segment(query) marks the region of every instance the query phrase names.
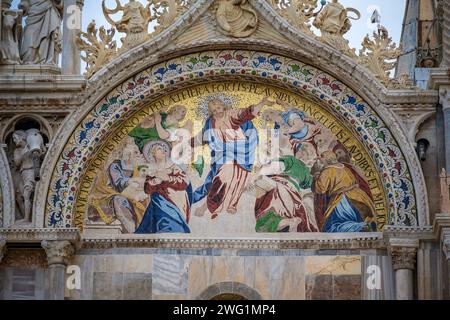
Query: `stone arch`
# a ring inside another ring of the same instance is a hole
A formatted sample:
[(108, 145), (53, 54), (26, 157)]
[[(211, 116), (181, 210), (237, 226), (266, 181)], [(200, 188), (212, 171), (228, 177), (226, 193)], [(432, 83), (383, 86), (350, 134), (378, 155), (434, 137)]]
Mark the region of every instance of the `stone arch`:
[(261, 295), (254, 289), (245, 284), (238, 282), (233, 282), (222, 282), (214, 284), (205, 289), (197, 298), (197, 300), (212, 300), (223, 295), (229, 295), (244, 298), (241, 300), (262, 300)]
[(49, 124), (47, 120), (43, 117), (39, 115), (29, 114), (22, 114), (13, 117), (8, 121), (4, 127), (0, 132), (0, 141), (6, 142), (7, 137), (11, 135), (15, 128), (15, 125), (22, 120), (29, 119), (35, 121), (40, 125), (40, 129), (43, 134), (46, 135), (49, 141), (50, 142), (54, 136), (54, 133), (52, 128)]
[[(79, 123), (74, 120), (66, 122), (60, 133), (66, 131), (68, 125), (72, 133), (69, 138), (68, 133), (60, 135), (65, 149), (53, 161), (45, 172), (53, 173), (47, 176), (46, 182), (50, 188), (41, 188), (49, 191), (47, 196), (43, 195), (36, 211), (46, 213), (45, 225), (49, 227), (68, 227), (73, 225), (73, 211), (78, 179), (86, 168), (89, 157), (93, 155), (115, 123), (127, 117), (141, 105), (164, 94), (199, 83), (229, 79), (268, 83), (302, 94), (334, 112), (340, 117), (354, 126), (354, 130), (372, 151), (386, 180), (391, 211), (391, 224), (409, 225), (426, 224), (428, 220), (426, 196), (423, 179), (415, 153), (395, 119), (393, 113), (377, 104), (376, 109), (347, 85), (326, 72), (288, 56), (257, 51), (224, 49), (197, 52), (176, 57), (152, 66), (137, 73), (117, 86), (96, 103), (94, 108), (90, 107), (74, 117)], [(374, 122), (378, 127), (378, 134), (384, 136), (381, 142), (374, 132), (365, 127), (368, 121)], [(203, 56), (209, 57), (208, 63), (190, 64), (191, 58)], [(396, 202), (399, 198), (392, 198), (400, 194), (406, 208)], [(44, 216), (40, 217), (44, 225)], [(421, 214), (416, 218), (417, 211)]]

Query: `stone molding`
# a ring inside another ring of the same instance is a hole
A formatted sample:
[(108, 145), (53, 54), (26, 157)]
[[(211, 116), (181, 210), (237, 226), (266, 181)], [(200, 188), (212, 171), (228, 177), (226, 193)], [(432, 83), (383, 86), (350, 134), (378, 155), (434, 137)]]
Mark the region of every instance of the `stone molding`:
[[(425, 241), (432, 241), (437, 239), (436, 234), (432, 225), (414, 227), (400, 226), (386, 225), (383, 230), (383, 234), (387, 242), (392, 241), (397, 241), (397, 243), (400, 243), (400, 239), (407, 241), (416, 241), (420, 240)], [(396, 240), (390, 240), (392, 239), (398, 239)]]
[(444, 255), (448, 261), (450, 258), (450, 214), (446, 213), (439, 213), (441, 214), (436, 214), (434, 222), (434, 232), (437, 238), (441, 245)]
[(128, 247), (163, 248), (198, 249), (270, 249), (274, 250), (293, 249), (310, 249), (314, 250), (329, 249), (385, 249), (386, 245), (382, 237), (382, 233), (334, 234), (300, 234), (291, 236), (281, 237), (277, 235), (272, 236), (268, 235), (247, 235), (231, 237), (192, 235), (123, 235), (116, 237), (98, 237), (82, 238), (81, 248), (86, 249), (91, 249), (98, 248), (102, 249)]
[(6, 241), (4, 240), (0, 240), (0, 265), (3, 259), (6, 254)]
[(67, 241), (43, 240), (41, 245), (44, 249), (46, 253), (49, 266), (58, 264), (67, 265), (72, 256), (75, 254), (75, 249), (71, 242)]
[(23, 243), (39, 243), (44, 240), (51, 241), (57, 241), (66, 240), (75, 243), (79, 242), (80, 237), (78, 229), (74, 228), (65, 229), (37, 228), (38, 229), (30, 228), (15, 228), (11, 229), (0, 229), (0, 241), (4, 240), (8, 242)]

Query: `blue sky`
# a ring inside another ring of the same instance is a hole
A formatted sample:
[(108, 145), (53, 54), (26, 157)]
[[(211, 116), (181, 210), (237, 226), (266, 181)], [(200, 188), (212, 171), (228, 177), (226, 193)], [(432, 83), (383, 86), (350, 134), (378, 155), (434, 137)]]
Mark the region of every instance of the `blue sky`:
[[(340, 0), (341, 3), (347, 7), (353, 7), (359, 10), (362, 14), (362, 18), (358, 21), (353, 21), (353, 26), (346, 36), (352, 48), (360, 49), (362, 40), (367, 33), (373, 33), (368, 22), (375, 7), (378, 9), (382, 17), (382, 24), (386, 26), (394, 40), (398, 44), (400, 39), (406, 0)], [(85, 0), (85, 4), (83, 12), (83, 30), (85, 30), (88, 23), (94, 19), (97, 23), (97, 26), (104, 25), (110, 27), (103, 16), (100, 0)], [(111, 8), (115, 6), (115, 0), (107, 0), (107, 5)], [(16, 6), (19, 0), (14, 0), (13, 7)], [(118, 39), (122, 36), (118, 33), (115, 37)], [(127, 0), (121, 0), (124, 5)], [(138, 0), (144, 3), (146, 3), (146, 0)], [(120, 40), (117, 44), (120, 45)]]

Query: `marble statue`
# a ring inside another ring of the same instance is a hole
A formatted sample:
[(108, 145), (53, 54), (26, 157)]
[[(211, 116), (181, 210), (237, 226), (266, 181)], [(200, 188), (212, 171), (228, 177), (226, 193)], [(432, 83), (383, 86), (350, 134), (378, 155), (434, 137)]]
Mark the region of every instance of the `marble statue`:
[(20, 7), (26, 17), (23, 39), (20, 52), (22, 61), (26, 64), (48, 64), (57, 65), (59, 53), (61, 52), (61, 26), (62, 18), (63, 0), (21, 0)]
[[(357, 10), (353, 8), (346, 8), (336, 0), (332, 0), (332, 2), (327, 4), (321, 12), (316, 17), (313, 22), (313, 25), (320, 30), (321, 34), (320, 40), (341, 51), (349, 51), (348, 42), (343, 37), (350, 29), (352, 25), (350, 19), (359, 20), (362, 14)], [(348, 15), (349, 12), (354, 13), (357, 17), (352, 17)]]
[(18, 174), (17, 178), (16, 195), (19, 207), (23, 214), (23, 222), (31, 222), (31, 217), (33, 197), (36, 182), (40, 180), (40, 162), (45, 150), (44, 141), (38, 129), (30, 129), (26, 131), (18, 130), (13, 133), (13, 141), (15, 145), (13, 156), (14, 165)]
[(249, 37), (256, 29), (258, 24), (258, 17), (253, 8), (249, 5), (247, 0), (220, 0), (216, 15), (218, 24), (223, 31), (229, 36), (239, 38)]
[(21, 25), (22, 15), (22, 10), (13, 10), (9, 9), (10, 5), (7, 1), (2, 1), (2, 8), (0, 12), (0, 26), (1, 30), (0, 35), (0, 63), (5, 64), (16, 64), (20, 63), (19, 43), (19, 39), (21, 34), (22, 29)]

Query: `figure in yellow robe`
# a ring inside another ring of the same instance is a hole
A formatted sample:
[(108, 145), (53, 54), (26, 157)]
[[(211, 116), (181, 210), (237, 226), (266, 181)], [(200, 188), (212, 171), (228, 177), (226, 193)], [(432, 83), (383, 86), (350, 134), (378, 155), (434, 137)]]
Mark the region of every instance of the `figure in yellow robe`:
[[(338, 162), (334, 153), (330, 152), (325, 152), (322, 157), (315, 166), (316, 172), (313, 188), (315, 195), (316, 220), (317, 218), (320, 222), (322, 232), (359, 232), (376, 231), (375, 213), (375, 209), (370, 191), (358, 172), (350, 165)], [(322, 167), (318, 170), (317, 171), (317, 167)]]

